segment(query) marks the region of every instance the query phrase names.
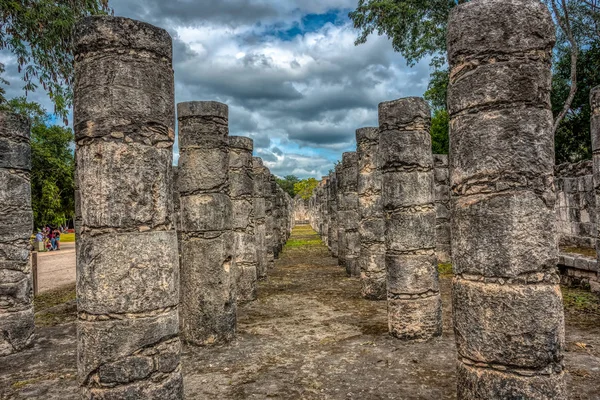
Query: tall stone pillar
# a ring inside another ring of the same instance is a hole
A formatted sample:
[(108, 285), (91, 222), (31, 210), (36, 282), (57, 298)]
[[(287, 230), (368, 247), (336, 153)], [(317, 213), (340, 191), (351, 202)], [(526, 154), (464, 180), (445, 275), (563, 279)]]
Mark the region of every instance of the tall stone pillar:
[(272, 179), (274, 182), (274, 178), (270, 173), (269, 169), (265, 167), (265, 179), (264, 184), (266, 224), (266, 232), (265, 236), (266, 248), (267, 270), (274, 268), (275, 252), (275, 239), (276, 241), (274, 230), (276, 212), (274, 211), (275, 207), (275, 201), (272, 186)]
[(434, 154), (435, 193), (436, 211), (436, 252), (438, 263), (451, 263), (451, 247), (450, 216), (450, 199), (449, 178), (448, 155), (442, 155)]
[(328, 235), (330, 243), (329, 247), (332, 255), (337, 258), (338, 252), (338, 236), (337, 203), (337, 178), (335, 172), (332, 171), (329, 176), (328, 195), (328, 212), (329, 218), (328, 231), (329, 229)]
[(256, 291), (257, 279), (257, 255), (255, 237), (254, 204), (254, 190), (252, 157), (253, 145), (252, 139), (246, 137), (230, 136), (229, 141), (230, 160), (229, 165), (230, 193), (232, 205), (232, 225), (234, 232), (234, 258), (237, 274), (236, 280), (237, 302), (243, 302), (255, 301), (257, 295)]
[(82, 399), (144, 398), (153, 399), (183, 399), (183, 386), (180, 363), (180, 341), (178, 336), (179, 270), (177, 236), (173, 223), (172, 165), (174, 137), (174, 83), (172, 65), (172, 39), (166, 31), (145, 23), (118, 17), (103, 16), (85, 18), (76, 26), (75, 41), (74, 127), (75, 131), (76, 189), (78, 338), (78, 369)]
[(265, 168), (262, 161), (259, 157), (253, 157), (252, 162), (253, 169), (252, 171), (253, 175), (254, 211), (254, 226), (255, 242), (257, 258), (257, 279), (265, 279), (267, 275), (267, 260), (266, 237), (266, 221), (264, 188), (265, 184)]
[(271, 207), (272, 231), (271, 243), (273, 255), (273, 260), (278, 258), (280, 249), (279, 245), (280, 243), (280, 231), (279, 220), (280, 216), (279, 199), (278, 187), (275, 176), (271, 173), (269, 176), (270, 189)]
[(345, 152), (342, 158), (344, 192), (342, 197), (344, 205), (342, 215), (342, 220), (344, 221), (345, 259), (345, 265), (348, 276), (360, 277), (360, 270), (358, 262), (358, 258), (360, 254), (359, 215), (358, 210), (359, 206), (358, 195), (358, 156), (356, 152)]
[(425, 341), (442, 334), (441, 306), (435, 245), (436, 214), (434, 200), (434, 175), (430, 132), (430, 109), (422, 98), (410, 97), (379, 104), (380, 143), (379, 151), (382, 173), (382, 198), (386, 224), (386, 252), (385, 259), (387, 275), (388, 322), (391, 335), (404, 340)]
[(344, 185), (343, 168), (341, 162), (335, 166), (336, 182), (336, 190), (337, 208), (336, 212), (337, 216), (337, 228), (338, 232), (337, 236), (338, 250), (338, 265), (345, 268), (346, 264), (345, 262), (347, 242), (346, 244), (345, 225), (344, 215), (345, 207), (345, 202), (343, 198), (344, 194)]
[(34, 333), (33, 286), (30, 262), (30, 239), (33, 228), (33, 217), (31, 201), (30, 173), (31, 167), (30, 126), (26, 119), (16, 114), (0, 111), (0, 357), (19, 352), (33, 343)]
[(557, 256), (555, 213), (553, 117), (550, 104), (552, 48), (555, 41), (555, 27), (548, 9), (538, 0), (478, 0), (453, 8), (448, 24), (448, 47), (450, 70), (448, 101), (450, 117), (450, 162), (452, 229), (452, 253), (455, 276), (453, 283), (453, 307), (458, 356), (458, 399), (565, 399), (565, 373), (563, 369), (564, 323), (562, 300), (556, 268)]
[(379, 137), (379, 128), (372, 127), (357, 129), (356, 134), (358, 161), (358, 190), (360, 223), (359, 230), (361, 249), (358, 261), (362, 286), (361, 293), (364, 298), (372, 300), (386, 300), (385, 233), (385, 223), (381, 196), (382, 186), (382, 179), (378, 159)]
[(229, 176), (228, 172), (230, 156), (228, 144), (228, 108), (225, 104), (209, 101), (195, 101), (177, 104), (180, 149), (179, 168), (179, 180), (181, 225), (181, 336), (184, 341), (197, 345), (205, 345), (228, 342), (234, 338), (236, 329), (236, 292), (235, 288), (236, 268), (233, 258), (232, 205), (229, 194)]
[[(600, 85), (591, 90), (590, 94), (591, 116), (591, 134), (593, 155), (594, 171), (594, 183), (596, 203), (596, 216), (600, 215), (600, 134)], [(600, 283), (590, 280), (591, 291), (595, 293), (600, 293)], [(600, 265), (600, 229), (598, 229), (598, 233), (599, 237), (596, 240), (596, 248), (598, 255), (598, 265)], [(598, 273), (600, 279), (600, 270)]]

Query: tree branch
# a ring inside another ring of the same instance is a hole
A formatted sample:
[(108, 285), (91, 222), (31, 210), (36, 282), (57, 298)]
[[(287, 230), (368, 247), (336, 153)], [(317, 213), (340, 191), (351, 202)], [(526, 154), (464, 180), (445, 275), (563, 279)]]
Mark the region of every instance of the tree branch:
[(578, 46), (571, 29), (568, 10), (566, 0), (560, 0), (564, 11), (564, 16), (559, 13), (559, 8), (557, 5), (556, 0), (552, 0), (551, 4), (559, 26), (566, 36), (571, 46), (571, 68), (570, 81), (571, 79), (570, 91), (561, 111), (554, 121), (553, 132), (555, 134), (562, 120), (563, 120), (570, 108), (577, 91), (577, 72), (578, 50)]

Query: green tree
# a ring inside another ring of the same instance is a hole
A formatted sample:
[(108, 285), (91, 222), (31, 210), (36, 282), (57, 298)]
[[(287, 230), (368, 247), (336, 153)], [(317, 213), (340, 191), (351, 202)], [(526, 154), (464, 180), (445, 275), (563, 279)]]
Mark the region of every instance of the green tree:
[(32, 163), (31, 182), (32, 204), (35, 227), (41, 227), (47, 224), (54, 225), (64, 224), (74, 218), (74, 176), (73, 131), (69, 128), (49, 124), (50, 120), (46, 111), (37, 103), (27, 102), (24, 97), (11, 100), (0, 108), (12, 111), (28, 117), (31, 122), (31, 137)]
[(294, 189), (295, 193), (301, 197), (302, 199), (307, 200), (312, 196), (314, 189), (318, 186), (319, 182), (314, 178), (309, 178), (303, 180), (299, 182), (294, 185)]
[(299, 178), (293, 175), (288, 175), (283, 178), (281, 178), (277, 177), (276, 180), (280, 187), (286, 192), (293, 198), (296, 194), (294, 190), (294, 185), (299, 182), (301, 182)]
[[(425, 57), (431, 57), (432, 77), (427, 96), (434, 110), (438, 108), (445, 108), (444, 102), (448, 78), (446, 52), (447, 19), (452, 8), (469, 0), (359, 0), (356, 10), (348, 14), (356, 28), (361, 30), (355, 44), (365, 43), (370, 34), (386, 35), (391, 40), (393, 49), (405, 57), (410, 67)], [(599, 11), (598, 0), (544, 0), (548, 6), (558, 27), (558, 47), (564, 52), (568, 53), (573, 67), (570, 74), (569, 87), (569, 94), (562, 100), (560, 112), (555, 115), (555, 131), (562, 119), (569, 111), (577, 89), (576, 67), (580, 48), (585, 45), (590, 37), (598, 37)]]
[(432, 148), (433, 154), (449, 154), (449, 115), (446, 109), (435, 110), (431, 121), (431, 126)]
[[(577, 69), (577, 84), (578, 90), (573, 99), (572, 105), (556, 131), (555, 142), (556, 160), (557, 164), (567, 162), (576, 162), (586, 159), (591, 159), (590, 113), (589, 96), (590, 90), (596, 86), (600, 85), (600, 71), (598, 61), (600, 57), (600, 36), (595, 42), (581, 51), (578, 58)], [(553, 112), (555, 116), (562, 111), (561, 104), (570, 92), (571, 59), (568, 53), (563, 53), (554, 66), (554, 70), (552, 86), (552, 94)]]
[[(37, 89), (39, 83), (48, 94), (55, 104), (55, 113), (65, 120), (72, 102), (73, 62), (73, 51), (74, 43), (72, 33), (75, 24), (78, 19), (89, 15), (104, 14), (110, 11), (107, 0), (0, 0), (0, 50), (9, 50), (16, 58), (18, 68), (24, 82), (23, 88), (26, 93)], [(0, 63), (0, 85), (9, 83), (1, 77), (5, 67)], [(6, 102), (4, 89), (0, 88), (0, 103)]]

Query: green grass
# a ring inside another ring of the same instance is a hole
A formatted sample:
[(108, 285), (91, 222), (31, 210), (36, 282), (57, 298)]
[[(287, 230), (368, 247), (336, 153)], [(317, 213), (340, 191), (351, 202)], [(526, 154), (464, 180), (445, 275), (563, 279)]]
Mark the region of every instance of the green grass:
[(598, 257), (595, 249), (582, 247), (562, 247), (560, 248), (561, 252), (579, 254), (590, 257), (594, 258)]
[(60, 241), (62, 243), (71, 243), (75, 242), (75, 233), (67, 233), (65, 234), (61, 234)]
[(452, 276), (453, 274), (452, 264), (448, 263), (441, 263), (443, 264), (438, 264), (438, 271), (440, 276)]
[(287, 241), (286, 246), (291, 248), (307, 246), (317, 246), (322, 244), (321, 240), (317, 238), (318, 239), (291, 239)]
[(573, 310), (575, 311), (595, 314), (600, 315), (600, 298), (594, 294), (587, 290), (578, 288), (572, 288), (561, 286), (563, 297), (563, 302), (565, 309)]
[(75, 284), (73, 284), (68, 286), (39, 294), (34, 299), (34, 309), (36, 313), (70, 301), (76, 299), (76, 291)]

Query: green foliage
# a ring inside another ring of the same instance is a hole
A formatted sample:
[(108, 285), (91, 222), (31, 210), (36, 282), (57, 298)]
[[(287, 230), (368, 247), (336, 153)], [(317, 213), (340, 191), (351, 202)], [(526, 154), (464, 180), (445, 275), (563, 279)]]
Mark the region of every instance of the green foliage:
[(293, 198), (295, 195), (294, 185), (299, 182), (301, 182), (299, 178), (293, 175), (288, 175), (283, 178), (284, 179), (276, 177), (276, 180), (280, 187), (286, 192)]
[[(577, 85), (578, 89), (570, 109), (565, 118), (560, 124), (556, 132), (555, 143), (556, 160), (557, 164), (568, 162), (576, 162), (586, 159), (591, 159), (590, 112), (589, 95), (591, 89), (600, 84), (600, 72), (598, 60), (600, 60), (600, 37), (589, 46), (580, 51), (577, 67)], [(571, 63), (569, 53), (563, 52), (554, 65), (554, 70), (552, 86), (552, 96), (553, 112), (555, 116), (561, 111), (563, 102), (567, 98), (570, 87), (570, 73)]]
[[(47, 93), (55, 104), (55, 113), (66, 120), (72, 101), (71, 87), (73, 80), (73, 49), (74, 45), (72, 32), (77, 20), (88, 15), (104, 14), (110, 11), (107, 0), (0, 0), (0, 50), (7, 50), (15, 56), (24, 82), (23, 88), (26, 93), (37, 89), (39, 83)], [(0, 103), (6, 102), (4, 90), (0, 90)], [(4, 65), (0, 64), (0, 75), (4, 70)], [(0, 84), (8, 83), (0, 77)]]
[(432, 150), (434, 154), (449, 154), (449, 113), (444, 109), (439, 109), (434, 111), (431, 124)]
[(444, 65), (446, 58), (446, 31), (449, 12), (459, 2), (452, 0), (359, 0), (357, 9), (349, 13), (349, 17), (353, 21), (354, 27), (361, 30), (355, 44), (361, 44), (366, 42), (369, 35), (375, 32), (379, 35), (385, 35), (391, 39), (394, 50), (403, 55), (411, 66), (426, 56), (432, 56), (432, 65), (438, 68)]
[(32, 203), (35, 227), (39, 228), (47, 224), (54, 225), (63, 224), (74, 217), (74, 178), (73, 131), (69, 128), (56, 125), (48, 125), (49, 121), (46, 112), (39, 104), (28, 102), (23, 98), (17, 98), (8, 102), (2, 108), (27, 116), (31, 121), (32, 172), (31, 177)]
[(294, 190), (295, 194), (299, 195), (302, 199), (306, 200), (310, 199), (315, 188), (318, 186), (319, 182), (314, 178), (309, 178), (303, 180), (299, 182), (294, 185)]

